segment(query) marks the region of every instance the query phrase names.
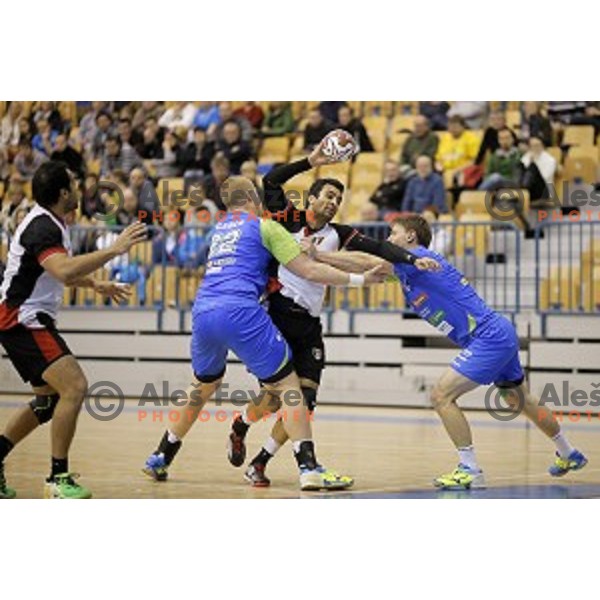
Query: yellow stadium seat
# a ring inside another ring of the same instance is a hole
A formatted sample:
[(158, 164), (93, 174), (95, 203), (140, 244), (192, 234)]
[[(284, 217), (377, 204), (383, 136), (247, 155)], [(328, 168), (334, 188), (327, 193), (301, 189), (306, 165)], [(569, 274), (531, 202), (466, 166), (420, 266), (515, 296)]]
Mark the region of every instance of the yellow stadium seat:
[(489, 192), (473, 190), (468, 190), (461, 192), (459, 201), (455, 208), (456, 215), (458, 219), (465, 213), (487, 213), (485, 201), (488, 193)]
[(569, 145), (590, 146), (594, 145), (594, 127), (590, 125), (572, 125), (566, 127), (562, 142), (565, 145)]
[(595, 183), (597, 178), (598, 161), (588, 157), (574, 158), (570, 156), (566, 157), (564, 165), (563, 177), (568, 181), (579, 180), (588, 183)]
[(594, 265), (589, 277), (587, 279), (583, 279), (582, 283), (583, 299), (583, 307), (586, 312), (600, 312), (600, 265)]
[(405, 308), (405, 299), (401, 287), (397, 281), (387, 281), (383, 283), (374, 285), (368, 287), (368, 307), (372, 309), (382, 309), (401, 310)]
[(415, 116), (419, 114), (419, 101), (394, 101), (394, 115), (403, 115), (410, 114)]
[(331, 305), (336, 309), (359, 309), (364, 308), (365, 304), (364, 299), (364, 292), (363, 288), (344, 288), (340, 287), (338, 288), (331, 288)]
[(294, 119), (298, 120), (304, 116), (306, 111), (306, 101), (292, 101), (292, 112)]
[(96, 175), (100, 175), (101, 162), (98, 158), (94, 160), (88, 160), (86, 164), (87, 167), (87, 171)]
[(593, 146), (571, 146), (568, 151), (568, 157), (575, 159), (582, 158), (589, 158), (596, 163), (597, 163), (600, 158), (600, 148)]
[(348, 178), (350, 173), (351, 166), (351, 162), (344, 162), (321, 166), (318, 171), (318, 177)]
[(406, 132), (392, 133), (389, 139), (387, 151), (389, 156), (394, 159), (398, 160), (400, 156), (406, 142), (410, 134)]
[(516, 130), (520, 128), (521, 122), (521, 112), (518, 110), (507, 110), (505, 115), (506, 119), (506, 123), (509, 128)]
[(184, 188), (185, 186), (183, 178), (161, 178), (157, 184), (157, 194), (161, 207), (167, 208), (176, 202), (178, 207), (183, 203), (184, 197)]
[(388, 123), (388, 119), (384, 116), (365, 116), (363, 119), (363, 124), (367, 130), (370, 135), (376, 132), (386, 132)]
[(259, 158), (259, 163), (264, 164), (280, 163), (287, 162), (289, 151), (289, 138), (285, 136), (273, 137), (265, 139), (261, 148)]
[(562, 164), (562, 151), (560, 147), (556, 146), (551, 146), (546, 148), (546, 150), (556, 161), (558, 166)]
[(456, 227), (454, 239), (455, 253), (457, 257), (461, 257), (465, 255), (474, 255), (478, 258), (484, 258), (487, 252), (488, 238), (490, 227), (482, 225), (468, 225), (468, 223), (479, 223), (483, 221), (490, 221), (491, 217), (486, 213), (481, 213), (469, 212), (463, 214), (459, 220), (462, 223)]
[(367, 192), (371, 195), (381, 183), (382, 179), (381, 174), (375, 172), (361, 171), (353, 174), (351, 189), (353, 193), (355, 193), (361, 190)]
[(303, 206), (305, 200), (308, 196), (308, 191), (315, 180), (315, 171), (311, 170), (297, 175), (285, 183), (283, 187), (287, 198), (299, 208)]
[(359, 118), (362, 117), (363, 113), (363, 101), (346, 101), (349, 107), (353, 110), (354, 116)]
[(414, 131), (414, 122), (415, 116), (411, 115), (397, 115), (392, 119), (391, 126), (391, 133), (398, 133), (406, 130), (410, 131)]
[(384, 153), (378, 152), (374, 152), (372, 153), (361, 153), (357, 156), (354, 164), (352, 168), (353, 177), (357, 173), (366, 171), (378, 173), (380, 175), (382, 173), (385, 161), (385, 157)]
[(373, 115), (380, 115), (383, 117), (390, 117), (393, 113), (393, 101), (365, 101), (364, 104), (363, 114), (367, 117)]
[(386, 148), (387, 139), (385, 131), (381, 130), (377, 130), (369, 132), (369, 137), (376, 152), (385, 152)]
[(578, 310), (581, 304), (581, 284), (580, 271), (579, 267), (574, 266), (565, 268), (553, 267), (548, 278), (542, 280), (540, 284), (540, 307), (543, 310)]
[(177, 302), (177, 293), (179, 274), (179, 269), (174, 266), (169, 266), (165, 267), (163, 276), (163, 270), (161, 266), (156, 266), (153, 271), (149, 281), (148, 299), (150, 304), (158, 304), (162, 302), (164, 297), (164, 306), (174, 306)]

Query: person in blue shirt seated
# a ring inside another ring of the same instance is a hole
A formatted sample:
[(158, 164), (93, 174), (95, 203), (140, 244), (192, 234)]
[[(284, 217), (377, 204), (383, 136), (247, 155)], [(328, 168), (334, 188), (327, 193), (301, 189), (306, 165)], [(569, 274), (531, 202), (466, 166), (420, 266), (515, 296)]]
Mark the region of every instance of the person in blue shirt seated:
[(42, 153), (49, 157), (52, 153), (58, 133), (57, 131), (52, 130), (49, 121), (45, 118), (40, 118), (37, 122), (37, 134), (32, 139), (32, 147)]
[(431, 390), (431, 402), (459, 454), (459, 463), (455, 471), (434, 479), (434, 486), (443, 489), (462, 490), (486, 487), (483, 474), (476, 457), (470, 427), (457, 401), (460, 397), (482, 385), (494, 384), (496, 391), (512, 410), (524, 413), (556, 446), (557, 458), (548, 471), (554, 477), (562, 476), (572, 470), (579, 470), (587, 464), (587, 459), (569, 443), (551, 412), (533, 396), (524, 380), (524, 375), (519, 356), (519, 338), (512, 323), (485, 303), (461, 272), (438, 254), (428, 249), (431, 242), (431, 228), (423, 216), (413, 214), (399, 217), (394, 220), (388, 241), (421, 258), (434, 258), (442, 267), (437, 271), (422, 271), (409, 264), (392, 264), (376, 256), (359, 252), (317, 252), (316, 247), (304, 248), (316, 260), (349, 272), (361, 272), (375, 267), (392, 268), (401, 285), (408, 304), (417, 315), (428, 322), (460, 348), (459, 352)]
[(405, 212), (411, 212), (420, 213), (428, 206), (435, 206), (440, 213), (447, 213), (448, 211), (443, 181), (441, 176), (433, 171), (431, 158), (423, 155), (417, 158), (416, 165), (416, 175), (409, 180), (405, 191), (402, 209)]

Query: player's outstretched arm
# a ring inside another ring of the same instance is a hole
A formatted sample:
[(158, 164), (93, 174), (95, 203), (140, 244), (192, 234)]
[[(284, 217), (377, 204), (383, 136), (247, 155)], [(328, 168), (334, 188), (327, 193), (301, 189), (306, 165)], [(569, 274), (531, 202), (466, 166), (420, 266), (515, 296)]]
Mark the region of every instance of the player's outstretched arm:
[(385, 270), (388, 276), (393, 274), (393, 266), (388, 262), (378, 257), (361, 252), (349, 252), (342, 251), (338, 252), (314, 252), (314, 259), (319, 262), (326, 264), (347, 272), (361, 273), (377, 267)]
[(41, 266), (54, 277), (65, 284), (69, 285), (89, 275), (117, 256), (127, 253), (131, 247), (147, 239), (147, 230), (144, 223), (134, 223), (125, 229), (119, 236), (112, 246), (108, 248), (77, 257), (70, 257), (63, 253), (54, 253), (41, 262)]

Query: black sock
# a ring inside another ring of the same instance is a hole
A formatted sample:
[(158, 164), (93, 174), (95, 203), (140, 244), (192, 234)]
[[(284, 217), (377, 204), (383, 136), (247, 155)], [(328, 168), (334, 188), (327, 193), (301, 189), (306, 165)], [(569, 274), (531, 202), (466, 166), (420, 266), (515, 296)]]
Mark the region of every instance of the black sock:
[(261, 448), (260, 452), (256, 456), (251, 462), (252, 465), (257, 464), (261, 464), (266, 466), (270, 459), (274, 456), (268, 452), (265, 448)]
[(10, 440), (3, 435), (0, 435), (0, 463), (2, 463), (6, 457), (11, 451), (13, 449), (14, 445)]
[(173, 443), (169, 442), (169, 433), (170, 432), (166, 431), (159, 445), (158, 449), (154, 454), (164, 454), (166, 464), (170, 465), (181, 447), (182, 443), (181, 439)]
[(244, 438), (248, 431), (250, 426), (242, 420), (241, 416), (237, 416), (234, 420), (232, 424), (232, 429), (234, 433), (240, 437)]
[(306, 440), (301, 442), (299, 451), (295, 455), (297, 463), (300, 469), (314, 470), (317, 466), (317, 462), (314, 447), (314, 442), (310, 440)]
[(51, 472), (50, 479), (53, 479), (56, 475), (68, 473), (68, 458), (59, 459), (52, 457), (51, 466)]

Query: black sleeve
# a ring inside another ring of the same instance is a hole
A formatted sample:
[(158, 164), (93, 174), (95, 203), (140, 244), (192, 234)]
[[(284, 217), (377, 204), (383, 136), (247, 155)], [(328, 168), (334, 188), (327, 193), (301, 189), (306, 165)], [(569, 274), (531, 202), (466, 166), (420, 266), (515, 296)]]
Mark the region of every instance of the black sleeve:
[(292, 163), (285, 164), (275, 167), (263, 178), (264, 196), (265, 207), (272, 212), (276, 212), (286, 210), (289, 204), (282, 186), (290, 179), (296, 175), (311, 169), (312, 167), (307, 159), (303, 159)]
[(392, 263), (398, 263), (413, 264), (418, 257), (404, 249), (389, 242), (385, 241), (378, 241), (362, 234), (356, 229), (346, 225), (332, 224), (338, 233), (340, 240), (340, 248), (352, 251), (360, 251), (377, 256)]
[(67, 253), (63, 243), (63, 235), (60, 229), (48, 215), (42, 215), (33, 219), (20, 235), (20, 243), (26, 251), (34, 256), (40, 262), (55, 252)]

